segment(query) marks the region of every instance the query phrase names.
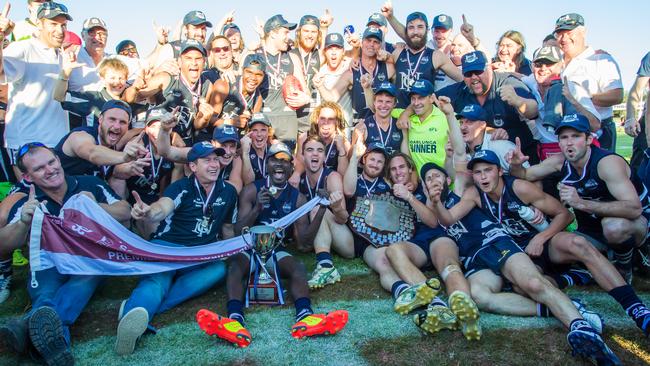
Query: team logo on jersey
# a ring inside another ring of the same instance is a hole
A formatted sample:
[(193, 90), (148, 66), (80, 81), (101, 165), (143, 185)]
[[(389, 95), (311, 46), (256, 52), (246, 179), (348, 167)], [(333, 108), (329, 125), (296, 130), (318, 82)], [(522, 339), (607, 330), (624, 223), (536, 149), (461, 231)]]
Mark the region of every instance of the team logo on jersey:
[(290, 202), (285, 202), (282, 207), (283, 212), (286, 214), (290, 213), (292, 208)]
[(387, 187), (385, 183), (381, 182), (380, 182), (377, 184), (377, 188), (382, 189), (387, 189)]
[(220, 207), (225, 205), (225, 201), (220, 197), (218, 197), (213, 204), (213, 206), (215, 206)]
[(496, 120), (495, 118), (493, 122), (496, 127), (502, 127), (504, 125), (504, 121), (500, 118), (497, 118)]
[(280, 61), (281, 64), (284, 65), (288, 65), (290, 64), (290, 60), (286, 58), (282, 58)]
[(424, 56), (421, 58), (421, 62), (423, 63), (427, 63), (429, 60), (430, 59), (426, 56)]
[(203, 217), (199, 218), (196, 218), (196, 223), (194, 229), (191, 231), (196, 234), (199, 238), (210, 233), (213, 223), (211, 222), (206, 222)]
[(598, 183), (593, 179), (589, 179), (584, 185), (584, 189), (592, 189), (597, 187), (598, 185)]
[(178, 98), (182, 97), (182, 93), (180, 91), (176, 90), (175, 89), (172, 93), (172, 95), (174, 98)]
[(378, 73), (378, 75), (376, 76), (379, 81), (382, 82), (386, 80), (386, 75), (383, 73)]
[(508, 202), (507, 207), (509, 211), (518, 211), (520, 207), (520, 205), (516, 202)]
[(400, 132), (395, 131), (395, 132), (392, 133), (392, 139), (397, 142), (398, 141), (402, 138), (400, 137), (402, 137)]
[(513, 236), (519, 236), (530, 233), (530, 231), (526, 227), (520, 220), (512, 219), (503, 219), (502, 223), (504, 227), (509, 234)]
[(456, 242), (460, 239), (462, 235), (467, 233), (469, 232), (461, 222), (460, 221), (456, 223), (447, 228), (446, 229), (447, 234), (451, 236)]

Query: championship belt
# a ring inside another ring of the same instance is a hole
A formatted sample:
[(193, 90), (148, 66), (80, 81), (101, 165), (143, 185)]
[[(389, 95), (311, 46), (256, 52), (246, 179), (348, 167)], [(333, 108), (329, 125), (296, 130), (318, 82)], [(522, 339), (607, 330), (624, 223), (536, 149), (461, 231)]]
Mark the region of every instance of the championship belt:
[(414, 235), (415, 229), (416, 214), (409, 204), (396, 198), (391, 193), (387, 192), (386, 193), (357, 198), (352, 212), (348, 224), (352, 231), (370, 242), (373, 246), (378, 247), (386, 246), (392, 243), (409, 240)]

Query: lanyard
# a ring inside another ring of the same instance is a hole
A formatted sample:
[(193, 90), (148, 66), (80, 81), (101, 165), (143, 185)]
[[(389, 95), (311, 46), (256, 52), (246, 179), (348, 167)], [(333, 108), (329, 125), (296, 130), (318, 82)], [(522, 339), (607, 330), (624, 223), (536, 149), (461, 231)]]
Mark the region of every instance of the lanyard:
[(257, 162), (258, 171), (261, 173), (262, 177), (266, 177), (266, 158), (268, 150), (268, 144), (265, 148), (264, 156), (261, 160), (256, 151), (254, 149), (255, 153)]
[(409, 79), (413, 79), (414, 80), (418, 68), (422, 58), (425, 52), (426, 48), (421, 51), (414, 68), (413, 69), (410, 57), (410, 53), (409, 50), (405, 50), (407, 51), (406, 56), (407, 56), (408, 68), (408, 73)]
[(305, 181), (307, 186), (310, 199), (314, 198), (320, 185), (320, 183), (324, 173), (324, 168), (321, 168), (321, 171), (318, 178), (316, 185), (314, 189), (314, 192), (312, 192), (311, 186), (307, 172), (305, 175)]
[(288, 182), (285, 182), (284, 186), (282, 187), (271, 186), (270, 177), (267, 176), (266, 179), (266, 183), (265, 185), (268, 190), (269, 188), (269, 192), (273, 195), (279, 190), (283, 190), (288, 187)]
[(182, 75), (179, 76), (181, 82), (191, 94), (192, 96), (192, 103), (195, 108), (199, 108), (198, 107), (202, 85), (200, 77), (199, 80), (193, 85), (195, 86), (190, 86), (188, 82), (186, 81)]
[(492, 206), (490, 203), (491, 201), (485, 192), (482, 192), (483, 195), (486, 203), (491, 214), (500, 224), (502, 220), (502, 201), (505, 194), (505, 185), (504, 185), (502, 193), (499, 199), (498, 206), (498, 218), (493, 211)]
[(156, 178), (163, 162), (164, 158), (161, 156), (158, 162), (157, 167), (156, 166), (155, 156), (152, 148), (152, 144), (153, 143), (149, 142), (148, 146), (150, 153), (151, 159), (152, 165), (151, 163), (152, 175), (152, 183), (156, 183)]
[(268, 54), (264, 49), (264, 54), (266, 61), (267, 64), (271, 69), (275, 77), (276, 76), (277, 77), (280, 73), (281, 61), (282, 54), (281, 50), (278, 54), (277, 66), (274, 68), (273, 68), (268, 56)]
[(378, 183), (379, 177), (375, 178), (373, 181), (373, 182), (369, 188), (365, 180), (362, 175), (358, 175), (361, 180), (366, 190), (366, 197), (370, 197), (370, 195), (374, 189), (376, 184)]
[(212, 189), (211, 187), (210, 191), (205, 200), (204, 201), (203, 196), (201, 191), (201, 187), (199, 186), (198, 179), (194, 178), (194, 182), (198, 192), (199, 197), (201, 201), (202, 207), (202, 209), (204, 216), (207, 214), (207, 208), (209, 205), (210, 200), (214, 192), (216, 185), (214, 182), (212, 185)]
[(388, 132), (387, 130), (386, 138), (384, 138), (381, 127), (380, 128), (379, 123), (373, 115), (372, 117), (375, 122), (376, 128), (378, 132), (379, 136), (381, 142), (384, 147), (387, 147), (387, 143), (388, 141), (389, 143), (392, 130), (393, 123), (392, 122), (392, 117), (390, 118), (389, 123)]
[[(329, 145), (327, 153), (325, 157), (325, 161), (324, 161), (323, 165), (326, 166), (327, 160), (328, 160), (333, 149), (336, 144), (335, 143), (334, 139), (332, 139), (332, 141)], [(338, 149), (337, 152), (338, 154)]]
[(572, 181), (568, 180), (572, 173), (571, 164), (567, 161), (565, 159), (565, 164), (567, 165), (567, 169), (568, 173), (561, 181), (561, 183), (566, 184), (573, 184), (579, 182), (584, 179), (585, 175), (586, 177), (587, 168), (589, 164), (591, 156), (591, 148), (589, 151), (589, 156), (587, 160), (587, 161), (583, 167), (583, 170), (581, 175), (579, 179), (577, 180)]

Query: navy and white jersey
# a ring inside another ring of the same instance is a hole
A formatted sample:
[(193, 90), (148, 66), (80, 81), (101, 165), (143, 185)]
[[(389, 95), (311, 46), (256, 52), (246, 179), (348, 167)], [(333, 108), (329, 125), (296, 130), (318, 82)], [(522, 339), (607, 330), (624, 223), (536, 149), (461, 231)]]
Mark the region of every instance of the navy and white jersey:
[(405, 108), (409, 106), (410, 102), (409, 92), (414, 83), (419, 80), (426, 80), (430, 81), (432, 85), (435, 85), (435, 80), (436, 70), (433, 64), (433, 54), (434, 50), (426, 47), (418, 53), (412, 53), (409, 49), (405, 48), (399, 55), (395, 63), (396, 77), (395, 84), (398, 89), (397, 108)]
[(233, 161), (231, 161), (226, 167), (221, 169), (219, 175), (219, 180), (229, 180), (230, 178), (231, 173), (233, 169)]
[[(281, 190), (279, 195), (271, 200), (269, 204), (263, 206), (255, 221), (255, 225), (268, 225), (289, 214), (297, 208), (297, 203), (300, 192), (296, 188), (289, 184), (287, 184), (285, 188)], [(268, 188), (267, 179), (260, 179), (253, 182), (256, 188), (256, 197), (258, 192), (264, 187)], [(284, 233), (281, 234), (282, 239), (288, 233), (292, 233), (293, 224), (284, 229)]]
[(480, 195), (482, 208), (486, 215), (492, 217), (495, 221), (500, 222), (503, 227), (521, 248), (525, 248), (529, 241), (540, 232), (527, 221), (521, 218), (518, 212), (521, 207), (527, 206), (515, 193), (513, 187), (514, 182), (517, 178), (507, 175), (503, 175), (504, 184), (504, 188), (501, 199), (497, 202), (492, 201), (486, 193), (477, 188)]
[(339, 152), (335, 142), (333, 141), (325, 146), (325, 150), (326, 154), (324, 164), (325, 167), (335, 171), (337, 171), (338, 167), (338, 160)]
[(255, 176), (254, 180), (262, 179), (266, 177), (266, 155), (268, 151), (268, 147), (267, 145), (263, 156), (259, 156), (254, 148), (251, 147), (250, 151), (248, 155), (248, 159), (249, 159)]
[(364, 179), (362, 173), (358, 176), (356, 188), (354, 195), (356, 197), (364, 197), (369, 196), (373, 194), (381, 194), (387, 192), (391, 192), (391, 188), (382, 176), (378, 177), (374, 180), (368, 181)]
[[(238, 75), (233, 83), (229, 83), (229, 92), (226, 98), (223, 102), (222, 110), (219, 116), (220, 119), (238, 119), (241, 114), (247, 111), (253, 114), (252, 110), (258, 97), (262, 94), (257, 88), (252, 95), (244, 96), (243, 92), (242, 77)], [(241, 133), (243, 129), (236, 129)]]
[(372, 115), (372, 111), (366, 106), (365, 94), (361, 85), (360, 79), (361, 75), (370, 74), (373, 76), (373, 89), (377, 88), (383, 82), (389, 81), (389, 77), (386, 63), (382, 61), (376, 61), (376, 65), (373, 71), (370, 72), (364, 68), (361, 62), (360, 62), (358, 70), (352, 70), (353, 77), (351, 93), (353, 112), (353, 118), (356, 120), (363, 120), (368, 116)]
[(233, 186), (222, 180), (215, 183), (212, 193), (206, 192), (193, 175), (181, 179), (173, 183), (164, 191), (163, 196), (171, 199), (174, 204), (174, 211), (161, 222), (153, 238), (158, 239), (185, 246), (193, 246), (211, 243), (221, 239), (221, 232), (223, 224), (230, 224), (235, 222), (237, 215), (237, 192)]
[[(482, 211), (480, 208), (473, 208), (470, 212), (459, 221), (448, 227), (443, 226), (447, 234), (457, 243), (459, 250), (459, 256), (464, 258), (472, 256), (483, 246), (491, 244), (495, 239), (499, 238), (510, 237), (505, 229)], [(450, 192), (445, 200), (445, 208), (450, 209), (462, 199), (453, 192)]]
[(316, 196), (319, 189), (327, 189), (327, 177), (335, 170), (325, 167), (321, 171), (316, 186), (312, 186), (308, 181), (307, 177), (306, 172), (301, 175), (298, 189), (300, 193), (301, 193), (309, 200), (313, 199)]
[(64, 136), (55, 147), (54, 150), (61, 162), (61, 165), (65, 173), (69, 175), (85, 175), (98, 176), (104, 179), (108, 179), (113, 170), (113, 166), (98, 166), (87, 160), (77, 157), (71, 157), (65, 154), (63, 150), (63, 145), (72, 134), (78, 132), (82, 132), (86, 133), (92, 137), (96, 145), (100, 145), (98, 126), (83, 126), (74, 129)]
[[(415, 236), (419, 236), (423, 235), (427, 235), (423, 233), (430, 233), (429, 237), (435, 237), (438, 232), (438, 228), (432, 228), (423, 222), (419, 216), (420, 215), (416, 215)], [(419, 201), (426, 206), (427, 197), (421, 184), (418, 184), (418, 186), (414, 192), (412, 192), (413, 196)]]
[[(72, 196), (83, 191), (88, 192), (93, 195), (97, 203), (112, 204), (121, 200), (117, 194), (110, 188), (106, 182), (96, 177), (87, 175), (81, 176), (74, 176), (66, 175), (65, 180), (67, 185), (67, 189), (61, 204), (59, 204), (48, 196), (37, 186), (35, 186), (35, 198), (39, 201), (47, 201), (45, 207), (48, 214), (58, 216), (62, 207), (67, 201)], [(10, 223), (20, 220), (21, 210), (22, 206), (27, 202), (29, 196), (25, 196), (16, 202), (9, 212)]]
[(162, 100), (159, 100), (158, 107), (164, 108), (170, 112), (179, 106), (179, 121), (174, 129), (181, 137), (187, 146), (192, 146), (194, 141), (194, 119), (198, 111), (198, 106), (200, 98), (205, 98), (212, 84), (204, 72), (194, 86), (189, 86), (182, 80), (180, 76), (172, 76), (169, 84), (163, 91), (161, 96)]
[[(597, 147), (591, 146), (591, 152), (588, 160), (582, 172), (578, 172), (572, 167), (568, 161), (565, 161), (560, 173), (561, 181), (563, 184), (575, 187), (577, 192), (580, 197), (586, 200), (606, 202), (616, 201), (616, 199), (608, 189), (606, 184), (600, 177), (598, 173), (598, 163), (604, 158), (615, 153)], [(575, 215), (578, 225), (580, 231), (588, 230), (589, 231), (602, 232), (601, 220), (602, 218), (592, 213), (588, 213), (574, 208)], [(645, 186), (636, 174), (632, 174), (630, 178), (640, 199), (643, 206), (647, 206), (648, 197), (647, 190)]]
[(258, 51), (266, 60), (265, 76), (260, 88), (264, 102), (264, 108), (263, 112), (266, 114), (272, 114), (293, 112), (285, 103), (282, 93), (282, 88), (285, 80), (288, 75), (293, 75), (295, 66), (288, 52), (281, 52), (275, 55), (272, 55), (263, 50)]
[[(136, 191), (140, 196), (143, 202), (150, 204), (159, 199), (159, 189), (164, 178), (170, 176), (174, 166), (174, 162), (161, 156), (156, 158), (148, 135), (144, 133), (142, 140), (144, 145), (150, 152), (150, 167), (144, 167), (144, 176), (133, 176), (127, 179), (126, 183), (129, 192)], [(129, 199), (129, 203), (133, 204), (135, 201), (132, 195)]]
[(367, 117), (364, 122), (367, 130), (366, 138), (364, 142), (366, 146), (370, 146), (373, 143), (379, 143), (383, 145), (386, 151), (389, 156), (401, 150), (401, 145), (403, 138), (402, 131), (396, 126), (397, 119), (390, 117), (390, 124), (388, 129), (386, 130), (381, 129), (379, 125), (376, 121), (374, 115)]
[[(63, 109), (75, 115), (85, 119), (84, 126), (95, 126), (99, 123), (99, 119), (103, 105), (107, 102), (114, 99), (107, 91), (105, 87), (100, 90), (67, 91), (71, 98), (61, 103)], [(146, 111), (147, 106), (139, 103), (129, 103), (132, 113), (131, 124), (137, 121), (137, 115)]]

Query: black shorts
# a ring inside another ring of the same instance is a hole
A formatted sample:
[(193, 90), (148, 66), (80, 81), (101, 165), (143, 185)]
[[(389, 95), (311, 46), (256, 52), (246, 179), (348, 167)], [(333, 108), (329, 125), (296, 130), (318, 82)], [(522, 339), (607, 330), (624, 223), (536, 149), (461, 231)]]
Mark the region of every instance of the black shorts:
[(369, 241), (353, 232), (354, 246), (354, 254), (355, 258), (362, 258), (365, 251), (368, 247), (372, 245)]
[(523, 253), (522, 249), (510, 238), (502, 237), (493, 242), (483, 246), (472, 256), (463, 259), (463, 264), (465, 268), (465, 276), (469, 277), (473, 274), (485, 269), (489, 269), (498, 275), (502, 274), (501, 269), (508, 259), (513, 255), (519, 253)]

